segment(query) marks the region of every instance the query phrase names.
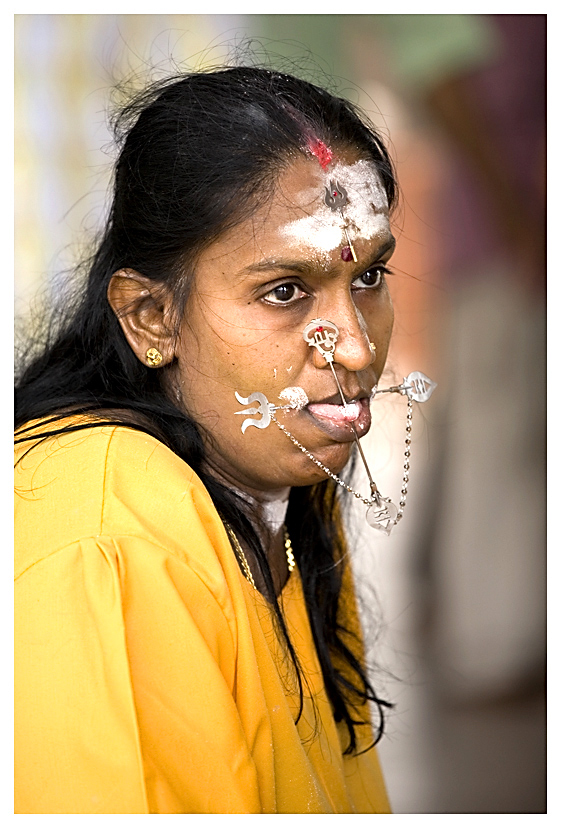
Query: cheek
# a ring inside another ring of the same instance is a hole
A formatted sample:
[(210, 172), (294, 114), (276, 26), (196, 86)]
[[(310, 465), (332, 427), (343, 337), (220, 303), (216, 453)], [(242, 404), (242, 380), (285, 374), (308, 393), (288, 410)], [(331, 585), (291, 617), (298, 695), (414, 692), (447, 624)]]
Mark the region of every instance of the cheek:
[(388, 303), (386, 311), (386, 329), (387, 343), (389, 346), (389, 342), (393, 330), (394, 318), (394, 313), (393, 304), (390, 297), (388, 292)]
[(185, 344), (183, 358), (179, 360), (179, 372), (184, 399), (194, 415), (207, 423), (227, 422), (237, 431), (242, 422), (233, 414), (242, 407), (235, 397), (235, 391), (244, 398), (257, 391), (265, 394), (271, 402), (278, 402), (278, 395), (284, 387), (294, 385), (300, 374), (300, 364), (293, 341), (288, 345), (280, 335), (274, 339), (268, 337), (257, 342), (252, 338), (248, 341), (242, 336), (237, 342), (227, 341), (219, 336), (206, 337), (203, 345), (199, 347), (194, 342), (194, 351)]
[(370, 297), (365, 301), (361, 310), (367, 329), (369, 336), (375, 343), (379, 353), (386, 353), (388, 349), (393, 327), (394, 317), (393, 305), (390, 294), (385, 285), (381, 292), (374, 296)]

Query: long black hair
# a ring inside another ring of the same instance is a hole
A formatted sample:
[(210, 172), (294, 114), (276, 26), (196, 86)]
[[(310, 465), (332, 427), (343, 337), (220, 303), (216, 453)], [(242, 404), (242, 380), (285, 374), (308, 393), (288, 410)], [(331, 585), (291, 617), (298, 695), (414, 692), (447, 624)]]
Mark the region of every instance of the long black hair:
[[(183, 314), (199, 253), (226, 231), (247, 218), (270, 197), (280, 173), (312, 141), (321, 141), (336, 150), (350, 149), (376, 165), (391, 207), (396, 201), (396, 185), (390, 158), (378, 134), (353, 105), (317, 86), (287, 74), (254, 67), (232, 67), (206, 73), (180, 74), (150, 86), (121, 109), (113, 124), (119, 152), (114, 174), (113, 199), (106, 227), (88, 266), (86, 286), (56, 327), (51, 327), (40, 351), (20, 366), (16, 389), (16, 424), (19, 442), (31, 439), (30, 421), (40, 419), (49, 423), (43, 435), (92, 426), (92, 422), (59, 423), (61, 415), (70, 412), (94, 415), (98, 424), (121, 423), (153, 434), (193, 468), (205, 484), (220, 514), (252, 550), (257, 560), (289, 652), (294, 661), (302, 701), (302, 676), (275, 596), (268, 558), (243, 502), (211, 476), (205, 466), (205, 449), (200, 427), (166, 394), (165, 369), (151, 370), (134, 355), (106, 298), (111, 275), (123, 268), (132, 269), (174, 291), (178, 319)], [(301, 574), (312, 632), (335, 719), (346, 724), (349, 736), (348, 753), (357, 752), (357, 709), (370, 700), (379, 710), (378, 736), (382, 734), (384, 701), (378, 698), (368, 678), (358, 639), (353, 640), (340, 595), (347, 554), (342, 529), (340, 491), (330, 479), (314, 486), (292, 489), (286, 521)]]

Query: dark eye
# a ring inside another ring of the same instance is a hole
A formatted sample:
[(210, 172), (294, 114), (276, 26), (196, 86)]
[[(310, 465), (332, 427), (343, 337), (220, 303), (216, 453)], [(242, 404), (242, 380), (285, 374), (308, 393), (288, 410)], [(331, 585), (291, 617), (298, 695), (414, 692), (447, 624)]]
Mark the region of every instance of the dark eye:
[(278, 286), (272, 290), (263, 297), (264, 301), (273, 304), (289, 304), (299, 300), (307, 295), (299, 286), (294, 283), (285, 283)]
[(389, 273), (389, 270), (385, 267), (381, 266), (378, 266), (370, 268), (354, 280), (352, 284), (356, 289), (377, 288), (382, 284), (385, 274)]

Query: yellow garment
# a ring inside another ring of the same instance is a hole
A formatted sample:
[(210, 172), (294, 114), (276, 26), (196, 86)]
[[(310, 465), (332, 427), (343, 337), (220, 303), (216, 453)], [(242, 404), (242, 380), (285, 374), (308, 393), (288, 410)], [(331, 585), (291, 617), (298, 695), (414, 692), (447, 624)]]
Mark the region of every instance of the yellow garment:
[[(282, 593), (282, 604), (292, 638), (315, 700), (306, 699), (303, 715), (296, 726), (298, 699), (290, 666), (277, 636), (268, 602), (243, 578), (220, 518), (202, 482), (184, 462), (151, 436), (126, 428), (105, 426), (48, 439), (32, 448), (16, 466), (16, 813), (357, 813), (390, 811), (374, 749), (356, 758), (343, 757), (338, 735), (346, 747), (345, 727), (340, 734), (331, 714), (311, 636), (298, 573), (294, 570)], [(360, 735), (364, 746), (372, 740), (367, 726)], [(20, 458), (30, 444), (17, 446)]]

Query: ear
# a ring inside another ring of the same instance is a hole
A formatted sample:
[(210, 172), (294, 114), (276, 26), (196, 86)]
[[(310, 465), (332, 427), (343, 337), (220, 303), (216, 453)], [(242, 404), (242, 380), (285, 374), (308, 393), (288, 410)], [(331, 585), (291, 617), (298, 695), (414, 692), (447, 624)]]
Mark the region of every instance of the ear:
[(168, 364), (174, 359), (173, 305), (172, 294), (167, 287), (132, 270), (118, 270), (111, 278), (107, 293), (108, 301), (120, 324), (128, 343), (140, 361), (149, 366), (150, 362), (147, 358), (147, 351), (151, 348), (156, 348), (163, 356), (160, 366)]

